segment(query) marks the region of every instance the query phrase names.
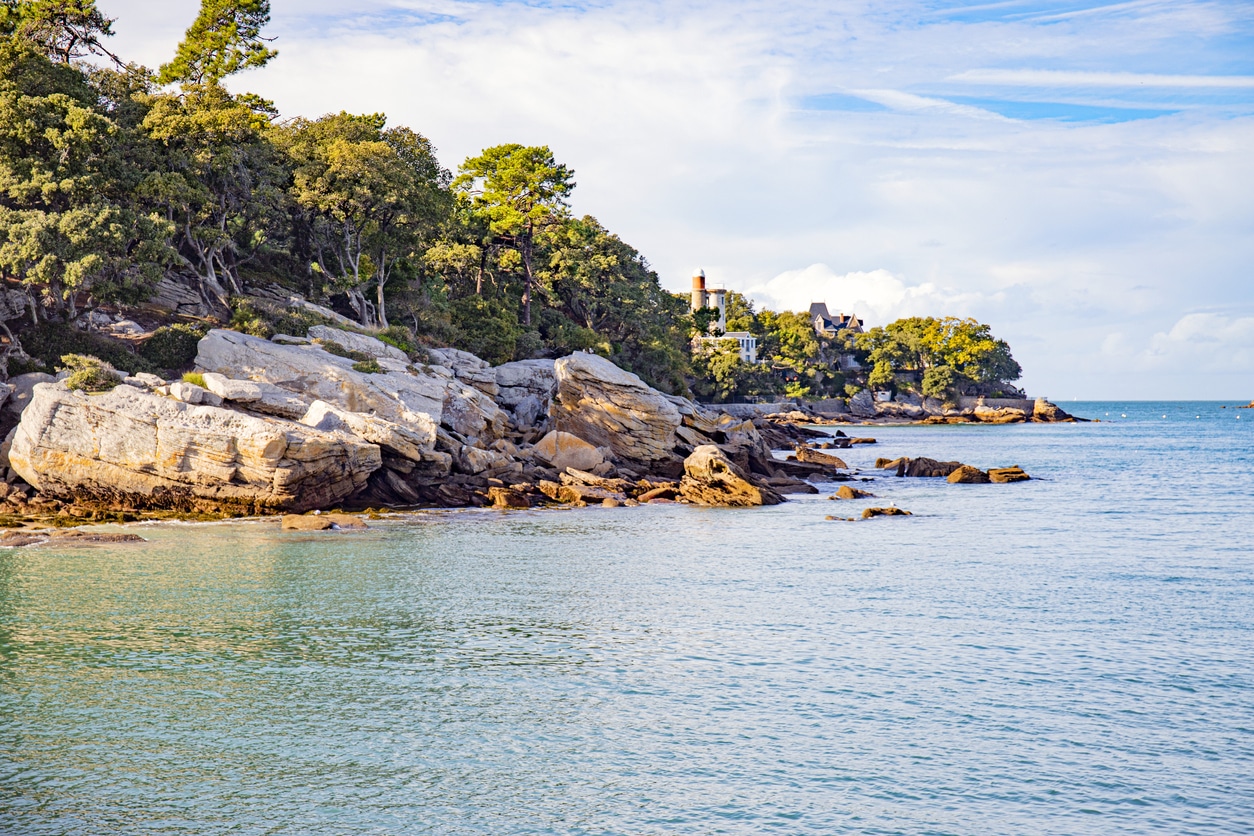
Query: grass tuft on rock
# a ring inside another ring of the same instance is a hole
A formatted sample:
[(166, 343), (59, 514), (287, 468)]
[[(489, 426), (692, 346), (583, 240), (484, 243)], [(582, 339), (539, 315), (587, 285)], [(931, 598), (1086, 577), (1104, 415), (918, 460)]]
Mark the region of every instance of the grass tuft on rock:
[(187, 372), (182, 375), (182, 380), (187, 383), (193, 384), (202, 388), (207, 388), (203, 374), (195, 372)]
[(65, 380), (69, 389), (90, 392), (103, 392), (112, 390), (121, 382), (113, 365), (93, 356), (85, 355), (68, 354), (61, 357), (62, 368), (72, 373)]
[(366, 374), (380, 374), (384, 371), (375, 358), (368, 359), (354, 363), (352, 367), (355, 371)]
[(373, 360), (371, 355), (358, 351), (348, 349), (340, 343), (328, 340), (315, 341), (327, 352), (337, 356), (353, 360), (359, 362), (365, 362)]

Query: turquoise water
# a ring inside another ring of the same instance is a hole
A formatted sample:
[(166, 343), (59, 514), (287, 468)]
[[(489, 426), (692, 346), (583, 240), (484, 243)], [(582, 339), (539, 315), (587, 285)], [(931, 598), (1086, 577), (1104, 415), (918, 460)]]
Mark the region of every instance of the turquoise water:
[[(782, 507), (744, 511), (662, 507), (509, 513), (477, 511), (419, 515), (362, 533), (282, 534), (275, 523), (134, 527), (151, 542), (134, 546), (0, 552), (0, 832), (19, 834), (784, 834), (1233, 833), (1254, 831), (1254, 413), (1208, 404), (1065, 404), (1104, 423), (1049, 426), (876, 428), (881, 444), (841, 452), (855, 466), (902, 454), (1024, 467), (1039, 479), (1020, 485), (952, 486), (940, 480), (877, 479), (875, 504), (802, 497)], [(891, 501), (916, 516), (851, 523), (823, 519)]]

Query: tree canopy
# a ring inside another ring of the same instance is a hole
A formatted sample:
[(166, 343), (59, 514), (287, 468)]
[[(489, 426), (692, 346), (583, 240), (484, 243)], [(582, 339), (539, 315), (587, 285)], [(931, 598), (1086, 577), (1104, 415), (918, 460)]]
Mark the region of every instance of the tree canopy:
[(179, 83), (191, 85), (216, 84), (226, 77), (245, 69), (263, 66), (276, 56), (277, 52), (267, 47), (261, 32), (270, 19), (270, 0), (202, 0), (199, 14), (188, 30), (173, 59), (159, 69), (158, 81), (163, 84)]

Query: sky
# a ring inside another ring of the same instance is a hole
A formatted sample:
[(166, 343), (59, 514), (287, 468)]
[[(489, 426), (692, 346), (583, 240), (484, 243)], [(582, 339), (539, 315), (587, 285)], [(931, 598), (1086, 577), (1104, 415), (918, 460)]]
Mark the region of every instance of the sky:
[[(799, 310), (818, 300), (877, 326), (910, 315), (976, 317), (1011, 344), (1028, 394), (1069, 399), (1254, 399), (1254, 4), (1248, 0), (993, 0), (732, 0), (468, 2), (464, 0), (272, 0), (275, 62), (232, 79), (231, 86), (273, 99), (283, 115), (316, 117), (333, 111), (379, 112), (430, 137), (450, 170), (484, 147), (509, 142), (546, 145), (577, 174), (572, 210), (594, 216), (644, 255), (670, 290), (686, 290), (695, 268), (704, 268), (711, 283), (747, 293), (760, 307)], [(116, 22), (113, 50), (152, 67), (168, 59), (199, 6), (197, 0), (98, 0)]]

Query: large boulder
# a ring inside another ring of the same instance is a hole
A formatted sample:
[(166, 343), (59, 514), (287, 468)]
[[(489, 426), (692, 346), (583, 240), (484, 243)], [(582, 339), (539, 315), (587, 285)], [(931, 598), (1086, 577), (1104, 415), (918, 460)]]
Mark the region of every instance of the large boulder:
[(482, 392), (490, 398), (497, 398), (499, 389), (495, 372), (486, 361), (469, 352), (453, 348), (427, 349), (432, 361), (450, 370), (453, 376)]
[(373, 374), (355, 370), (353, 360), (334, 355), (315, 345), (284, 345), (232, 331), (214, 330), (200, 341), (196, 364), (200, 369), (227, 377), (272, 384), (308, 402), (322, 400), (348, 412), (372, 414), (401, 425), (420, 422), (423, 414), (463, 435), (491, 440), (503, 434), (509, 419), (487, 395), (447, 374), (425, 373), (416, 369)]
[(949, 474), (947, 481), (952, 484), (988, 484), (990, 480), (988, 473), (976, 467), (967, 465), (963, 465)]
[(770, 488), (760, 487), (751, 483), (745, 473), (739, 468), (715, 445), (704, 445), (697, 448), (684, 462), (684, 475), (680, 485), (680, 495), (687, 501), (701, 505), (725, 507), (747, 507), (779, 504), (783, 499)]
[(37, 385), (10, 448), (10, 466), (26, 481), (48, 496), (83, 504), (174, 510), (214, 510), (255, 513), (278, 510), (301, 511), (336, 504), (364, 487), (370, 474), (382, 465), (379, 447), (343, 433), (325, 433), (287, 421), (254, 417), (223, 408), (189, 405), (126, 385), (98, 395), (68, 390), (62, 383)]
[(534, 455), (543, 462), (550, 465), (560, 472), (570, 468), (585, 471), (589, 471), (603, 463), (605, 459), (601, 450), (578, 437), (568, 433), (552, 430), (533, 447)]
[(607, 447), (618, 460), (647, 464), (675, 459), (676, 429), (682, 424), (679, 410), (666, 396), (648, 386), (635, 375), (621, 369), (608, 360), (594, 354), (578, 353), (555, 361), (557, 387), (551, 408), (555, 429), (573, 434), (597, 447)]
[(295, 420), (304, 416), (309, 407), (308, 403), (289, 392), (271, 384), (242, 380), (232, 380), (220, 374), (206, 372), (202, 376), (209, 391), (230, 402), (251, 411)]
[(1034, 403), (1032, 421), (1047, 423), (1058, 422), (1075, 422), (1074, 417), (1067, 413), (1059, 407), (1043, 398), (1038, 398)]

